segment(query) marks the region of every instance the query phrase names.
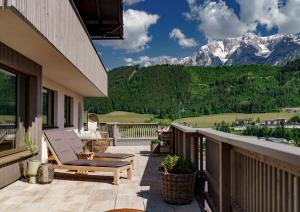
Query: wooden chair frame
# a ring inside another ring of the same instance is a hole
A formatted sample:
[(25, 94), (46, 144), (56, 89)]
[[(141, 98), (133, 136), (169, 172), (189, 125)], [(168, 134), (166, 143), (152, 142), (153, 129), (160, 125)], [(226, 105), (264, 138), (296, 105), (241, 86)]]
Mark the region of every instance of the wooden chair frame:
[(130, 181), (132, 178), (132, 165), (128, 165), (120, 167), (98, 167), (84, 166), (64, 165), (62, 164), (53, 148), (45, 135), (43, 135), (44, 139), (47, 144), (48, 147), (51, 152), (57, 163), (58, 164), (53, 164), (54, 169), (67, 170), (83, 171), (100, 172), (109, 172), (113, 174), (113, 184), (118, 185), (119, 185), (120, 181), (120, 175), (123, 171), (127, 171), (127, 177)]
[(0, 133), (0, 144), (3, 142), (7, 134), (7, 132), (3, 132), (5, 133)]

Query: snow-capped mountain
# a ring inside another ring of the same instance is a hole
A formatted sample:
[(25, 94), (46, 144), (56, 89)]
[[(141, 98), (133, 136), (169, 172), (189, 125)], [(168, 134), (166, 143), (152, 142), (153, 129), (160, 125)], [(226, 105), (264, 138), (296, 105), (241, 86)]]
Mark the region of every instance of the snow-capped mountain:
[(261, 37), (254, 34), (247, 34), (243, 36), (235, 38), (229, 38), (221, 40), (214, 40), (203, 46), (192, 56), (183, 58), (179, 60), (178, 64), (197, 66), (210, 66), (238, 64), (272, 64), (274, 65), (283, 64), (290, 60), (292, 60), (300, 58), (300, 34), (282, 35), (275, 35), (267, 37)]

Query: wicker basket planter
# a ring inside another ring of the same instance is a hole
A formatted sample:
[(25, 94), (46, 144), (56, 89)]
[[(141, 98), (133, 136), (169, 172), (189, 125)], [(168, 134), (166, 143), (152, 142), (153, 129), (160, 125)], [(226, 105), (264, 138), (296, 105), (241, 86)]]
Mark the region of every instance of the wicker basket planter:
[(174, 204), (187, 204), (191, 203), (193, 199), (194, 193), (195, 180), (197, 172), (195, 172), (191, 174), (172, 174), (161, 172), (161, 191), (163, 198), (167, 203)]
[(45, 184), (50, 183), (53, 181), (54, 177), (54, 169), (52, 165), (50, 164), (44, 164), (40, 165), (37, 171), (37, 182), (41, 184)]
[(93, 152), (103, 153), (108, 149), (109, 143), (108, 139), (96, 139), (98, 140), (93, 140), (88, 142), (89, 149), (92, 153)]

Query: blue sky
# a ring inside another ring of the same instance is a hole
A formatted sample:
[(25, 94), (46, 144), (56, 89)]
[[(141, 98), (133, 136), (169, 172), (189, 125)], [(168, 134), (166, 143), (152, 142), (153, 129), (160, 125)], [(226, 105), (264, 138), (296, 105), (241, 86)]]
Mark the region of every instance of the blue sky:
[(95, 41), (96, 48), (101, 56), (107, 69), (111, 69), (119, 66), (136, 64), (147, 65), (159, 64), (164, 62), (175, 63), (177, 59), (191, 55), (210, 40), (241, 36), (246, 33), (253, 33), (264, 36), (280, 33), (282, 34), (295, 33), (300, 31), (300, 0), (214, 0), (124, 0), (124, 40), (110, 41)]

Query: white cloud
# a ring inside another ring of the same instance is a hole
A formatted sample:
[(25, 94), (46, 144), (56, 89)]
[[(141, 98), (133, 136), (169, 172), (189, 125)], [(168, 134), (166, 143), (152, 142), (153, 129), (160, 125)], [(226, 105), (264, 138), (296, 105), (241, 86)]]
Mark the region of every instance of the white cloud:
[(152, 39), (148, 32), (150, 26), (157, 23), (159, 16), (157, 15), (150, 14), (144, 11), (135, 10), (129, 9), (124, 12), (124, 40), (105, 41), (101, 41), (100, 44), (104, 46), (109, 46), (115, 49), (120, 49), (124, 50), (128, 52), (138, 52), (143, 50), (148, 47), (148, 44)]
[(123, 2), (128, 5), (132, 5), (140, 2), (143, 2), (145, 0), (124, 0)]
[(146, 56), (140, 56), (139, 58), (135, 60), (132, 58), (124, 58), (124, 60), (127, 64), (128, 66), (135, 65), (140, 65), (144, 67), (146, 67), (152, 65), (170, 64), (178, 64), (178, 58), (167, 56), (150, 57)]
[(190, 12), (186, 13), (186, 17), (190, 19), (194, 19), (200, 22), (198, 26), (199, 30), (203, 32), (208, 39), (220, 39), (228, 37), (234, 37), (239, 36), (246, 33), (250, 31), (254, 31), (256, 26), (256, 25), (251, 23), (247, 24), (243, 23), (234, 12), (234, 11), (227, 6), (224, 1), (216, 2), (207, 2), (203, 5), (198, 6), (194, 0), (188, 0), (190, 8)]
[(300, 0), (288, 0), (284, 2), (281, 0), (236, 0), (240, 7), (240, 12), (238, 15), (230, 8), (227, 5), (224, 1), (205, 1), (205, 3), (201, 5), (197, 3), (197, 0), (187, 0), (190, 10), (184, 15), (189, 19), (198, 21), (198, 29), (203, 32), (208, 39), (217, 39), (240, 36), (248, 32), (257, 32), (256, 29), (259, 24), (266, 27), (269, 30), (273, 28), (277, 28), (279, 33), (295, 33), (300, 31), (300, 24), (299, 20), (300, 16)]
[(182, 32), (180, 29), (176, 28), (174, 28), (169, 34), (170, 38), (172, 38), (176, 40), (177, 38), (178, 40), (178, 42), (181, 47), (186, 47), (188, 48), (197, 46), (197, 42), (192, 38), (186, 38), (186, 37)]

